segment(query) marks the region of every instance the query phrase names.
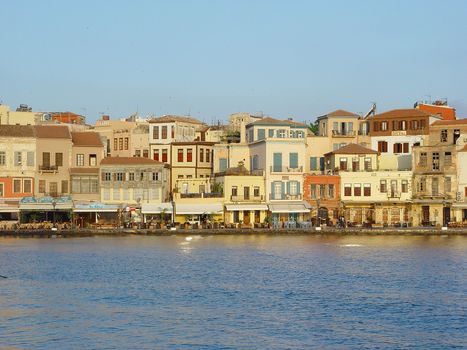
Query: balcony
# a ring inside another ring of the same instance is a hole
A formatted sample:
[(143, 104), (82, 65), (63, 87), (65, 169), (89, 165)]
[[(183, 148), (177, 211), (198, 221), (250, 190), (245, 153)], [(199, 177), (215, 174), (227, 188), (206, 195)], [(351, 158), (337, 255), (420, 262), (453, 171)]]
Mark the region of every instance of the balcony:
[(332, 130), (332, 137), (353, 137), (357, 134), (356, 133), (355, 131), (346, 131)]
[(256, 196), (252, 195), (248, 196), (242, 195), (231, 195), (230, 200), (233, 202), (245, 202), (252, 201), (250, 202), (257, 201), (263, 201), (265, 196), (261, 195)]
[(302, 166), (296, 167), (278, 166), (271, 166), (270, 168), (270, 172), (273, 173), (301, 173), (303, 172), (303, 168)]
[(39, 171), (43, 172), (44, 173), (54, 173), (58, 171), (58, 166), (54, 165), (39, 165)]
[(224, 194), (220, 193), (180, 193), (180, 198), (222, 198)]
[(275, 194), (271, 193), (269, 197), (272, 200), (302, 200), (303, 197), (302, 194), (296, 194), (294, 195), (288, 194), (282, 193), (284, 194)]
[(396, 199), (395, 198), (399, 199), (401, 196), (401, 192), (397, 191), (388, 191), (387, 194), (388, 198), (392, 198)]

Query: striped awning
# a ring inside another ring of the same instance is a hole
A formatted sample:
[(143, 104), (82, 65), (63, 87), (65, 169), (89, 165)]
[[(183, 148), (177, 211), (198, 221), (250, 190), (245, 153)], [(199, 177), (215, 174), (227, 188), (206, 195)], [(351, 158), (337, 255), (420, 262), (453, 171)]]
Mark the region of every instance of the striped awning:
[(223, 213), (223, 207), (222, 203), (211, 203), (209, 204), (176, 204), (176, 213), (181, 215), (186, 214), (219, 214)]
[(266, 204), (251, 204), (246, 203), (242, 204), (226, 204), (225, 206), (227, 211), (243, 211), (264, 210), (268, 210), (268, 205)]

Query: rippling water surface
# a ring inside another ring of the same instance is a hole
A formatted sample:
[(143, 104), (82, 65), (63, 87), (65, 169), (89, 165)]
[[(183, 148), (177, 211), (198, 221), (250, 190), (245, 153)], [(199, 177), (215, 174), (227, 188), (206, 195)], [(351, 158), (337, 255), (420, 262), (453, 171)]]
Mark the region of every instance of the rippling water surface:
[(388, 237), (236, 236), (194, 237), (190, 242), (182, 236), (166, 237), (138, 237), (62, 239), (0, 239), (0, 274), (9, 278), (0, 280), (0, 347), (8, 349), (183, 349), (190, 348), (213, 349), (306, 349), (405, 348), (438, 349), (465, 347), (467, 296), (466, 268), (467, 256), (467, 239), (462, 237)]

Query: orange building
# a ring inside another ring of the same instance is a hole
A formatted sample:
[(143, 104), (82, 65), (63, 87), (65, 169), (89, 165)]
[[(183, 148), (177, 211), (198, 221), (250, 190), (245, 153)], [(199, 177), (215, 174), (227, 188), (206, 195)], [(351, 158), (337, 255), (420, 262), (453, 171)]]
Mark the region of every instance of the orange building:
[(420, 110), (428, 113), (432, 115), (437, 115), (441, 116), (444, 120), (456, 120), (456, 109), (447, 105), (447, 101), (435, 101), (435, 102), (431, 104), (425, 103), (418, 103), (416, 104), (416, 108)]
[(30, 177), (23, 177), (19, 176), (11, 177), (0, 177), (0, 198), (6, 198), (10, 199), (15, 198), (20, 198), (34, 195), (34, 178)]
[(66, 111), (68, 112), (53, 112), (49, 114), (52, 116), (52, 120), (61, 123), (80, 124), (84, 124), (85, 122), (85, 117), (81, 115), (72, 112)]
[[(329, 224), (335, 224), (339, 216), (340, 204), (340, 176), (336, 175), (316, 175), (304, 174), (304, 180), (303, 199), (307, 201), (313, 208), (311, 214), (312, 220), (315, 224), (317, 216), (321, 221), (320, 225), (326, 223)], [(319, 212), (315, 211), (317, 207), (319, 207)]]

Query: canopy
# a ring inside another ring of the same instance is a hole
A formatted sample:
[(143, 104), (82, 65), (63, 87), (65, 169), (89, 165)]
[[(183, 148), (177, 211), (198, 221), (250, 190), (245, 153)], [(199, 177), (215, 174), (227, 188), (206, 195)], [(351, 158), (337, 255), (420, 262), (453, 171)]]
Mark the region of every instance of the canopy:
[(186, 214), (218, 214), (223, 213), (223, 205), (220, 203), (213, 203), (209, 204), (176, 204), (176, 215), (181, 214), (179, 215)]
[(78, 203), (80, 204), (75, 204), (74, 209), (73, 211), (77, 213), (82, 212), (117, 212), (120, 207), (119, 205), (106, 204), (100, 203)]
[(280, 203), (269, 204), (269, 210), (273, 213), (309, 213), (310, 211), (310, 205), (306, 202), (286, 202), (284, 201)]
[(265, 204), (251, 204), (246, 203), (242, 204), (226, 204), (226, 210), (229, 211), (241, 211), (264, 210), (268, 210), (268, 206)]
[(0, 213), (6, 213), (19, 212), (19, 208), (18, 205), (8, 204), (0, 204)]
[(172, 213), (172, 204), (170, 203), (158, 203), (154, 204), (148, 203), (142, 203), (141, 206), (141, 213), (144, 214), (156, 214), (161, 213), (165, 211), (167, 213)]
[[(53, 211), (54, 209), (54, 208), (53, 204), (49, 203), (21, 203), (19, 209), (25, 211), (23, 210), (28, 210), (32, 211), (36, 210), (41, 211)], [(66, 203), (56, 203), (55, 207), (55, 210), (70, 210), (72, 209), (72, 202), (68, 202)]]

